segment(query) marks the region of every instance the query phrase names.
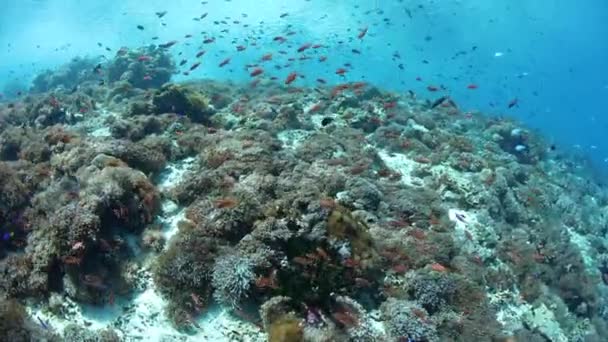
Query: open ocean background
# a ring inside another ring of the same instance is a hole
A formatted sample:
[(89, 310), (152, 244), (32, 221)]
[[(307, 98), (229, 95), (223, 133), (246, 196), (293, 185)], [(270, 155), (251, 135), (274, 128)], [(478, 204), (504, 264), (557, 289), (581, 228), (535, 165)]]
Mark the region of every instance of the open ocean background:
[[(106, 55), (110, 59), (121, 46), (134, 47), (149, 44), (152, 36), (159, 36), (158, 42), (181, 40), (185, 34), (193, 34), (195, 39), (189, 47), (181, 44), (173, 53), (192, 54), (198, 48), (201, 31), (207, 31), (210, 36), (220, 35), (227, 25), (214, 25), (213, 21), (242, 21), (239, 25), (229, 25), (228, 37), (237, 37), (240, 43), (247, 43), (253, 28), (263, 20), (265, 29), (254, 31), (260, 48), (282, 32), (289, 21), (299, 40), (308, 39), (312, 42), (344, 40), (343, 48), (332, 49), (328, 64), (304, 63), (300, 68), (302, 74), (311, 76), (300, 82), (312, 84), (317, 76), (325, 74), (328, 81), (337, 83), (343, 80), (332, 72), (344, 63), (353, 64), (346, 80), (365, 80), (400, 92), (411, 89), (423, 97), (433, 97), (425, 89), (428, 84), (443, 85), (463, 109), (518, 118), (537, 128), (562, 151), (570, 150), (594, 160), (600, 171), (608, 169), (607, 115), (608, 79), (608, 2), (601, 0), (572, 1), (562, 0), (499, 0), (385, 1), (259, 0), (210, 1), (204, 8), (210, 14), (204, 21), (193, 21), (192, 17), (202, 15), (201, 2), (192, 0), (173, 0), (169, 12), (160, 22), (154, 13), (166, 9), (166, 1), (107, 0), (101, 1), (57, 0), (3, 0), (0, 15), (0, 91), (7, 97), (28, 86), (34, 75), (43, 69), (57, 66), (77, 55)], [(195, 76), (244, 81), (249, 79), (248, 73), (239, 69), (203, 68)], [(230, 39), (219, 39), (204, 63), (215, 66), (225, 57), (222, 51), (235, 51)], [(369, 26), (369, 32), (361, 47), (361, 55), (353, 54), (348, 40), (353, 39), (355, 28)], [(235, 62), (259, 57), (260, 49), (249, 49), (232, 57)], [(508, 102), (516, 98), (519, 106), (507, 110)], [(98, 46), (97, 41), (112, 49), (111, 54)], [(472, 82), (480, 87), (473, 91), (466, 88)], [(357, 4), (362, 10), (355, 13), (352, 4)], [(278, 17), (285, 12), (290, 13), (288, 18)], [(146, 27), (143, 31), (136, 29), (137, 24)], [(402, 57), (394, 61), (395, 51)], [(243, 28), (242, 23), (250, 23), (250, 28)]]

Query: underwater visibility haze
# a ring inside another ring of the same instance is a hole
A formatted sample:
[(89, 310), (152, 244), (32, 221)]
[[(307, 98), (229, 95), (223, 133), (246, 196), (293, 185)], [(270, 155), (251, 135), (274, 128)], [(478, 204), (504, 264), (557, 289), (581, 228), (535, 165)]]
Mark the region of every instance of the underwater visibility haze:
[(0, 16), (0, 341), (505, 341), (608, 341), (608, 155), (606, 101), (608, 94), (608, 5), (605, 1), (409, 0), (387, 1), (268, 0), (148, 1), (4, 0)]

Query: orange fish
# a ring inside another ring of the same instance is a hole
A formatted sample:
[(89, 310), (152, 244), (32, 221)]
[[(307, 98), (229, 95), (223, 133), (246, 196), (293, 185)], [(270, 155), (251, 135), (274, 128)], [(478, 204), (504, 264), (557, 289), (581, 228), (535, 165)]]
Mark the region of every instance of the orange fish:
[(362, 39), (366, 34), (368, 30), (368, 27), (364, 27), (359, 33), (357, 37), (360, 39)]
[(431, 269), (438, 272), (446, 272), (449, 270), (446, 267), (438, 263), (435, 263), (431, 264)]
[(288, 85), (293, 82), (297, 77), (297, 73), (295, 72), (291, 72), (287, 77), (285, 81), (285, 84)]
[(251, 77), (254, 77), (259, 75), (263, 73), (263, 69), (259, 68), (257, 68), (253, 70), (250, 74)]
[(310, 43), (306, 43), (302, 45), (298, 48), (297, 52), (302, 52), (306, 50), (312, 46), (312, 44)]
[(347, 71), (347, 70), (343, 68), (339, 68), (334, 72), (338, 75), (344, 75)]

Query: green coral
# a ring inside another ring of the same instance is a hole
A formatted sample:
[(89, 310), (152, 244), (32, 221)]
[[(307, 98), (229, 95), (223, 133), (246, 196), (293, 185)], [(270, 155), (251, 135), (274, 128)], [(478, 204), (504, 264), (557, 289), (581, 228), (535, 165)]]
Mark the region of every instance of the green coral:
[(327, 231), (330, 237), (340, 240), (347, 240), (352, 250), (352, 257), (355, 261), (360, 262), (363, 267), (367, 268), (376, 263), (378, 256), (373, 244), (373, 240), (366, 224), (354, 218), (345, 207), (337, 206), (329, 216), (327, 224)]
[(209, 100), (204, 94), (187, 85), (167, 84), (157, 91), (153, 98), (153, 104), (157, 113), (175, 113), (188, 116), (193, 122), (207, 122), (210, 116), (214, 113), (213, 109), (209, 105)]

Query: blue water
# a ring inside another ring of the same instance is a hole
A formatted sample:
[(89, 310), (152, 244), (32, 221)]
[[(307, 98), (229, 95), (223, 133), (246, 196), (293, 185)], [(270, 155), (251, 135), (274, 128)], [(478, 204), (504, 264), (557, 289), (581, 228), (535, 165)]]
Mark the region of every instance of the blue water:
[[(291, 68), (307, 78), (298, 82), (313, 84), (318, 77), (334, 82), (365, 80), (398, 91), (411, 89), (425, 97), (438, 97), (425, 89), (429, 85), (443, 85), (462, 108), (517, 118), (540, 130), (561, 149), (575, 151), (594, 160), (602, 168), (607, 168), (608, 142), (604, 138), (608, 125), (605, 100), (608, 95), (608, 24), (608, 2), (599, 0), (581, 2), (560, 0), (432, 1), (342, 1), (300, 0), (278, 1), (212, 1), (205, 5), (193, 0), (157, 1), (113, 0), (103, 1), (50, 0), (3, 1), (0, 16), (0, 91), (7, 97), (28, 86), (34, 75), (43, 69), (61, 64), (78, 55), (104, 55), (110, 58), (120, 46), (135, 47), (151, 43), (154, 36), (159, 36), (157, 43), (176, 39), (180, 42), (172, 50), (177, 61), (198, 51), (204, 36), (216, 37), (215, 43), (204, 48), (208, 51), (201, 68), (190, 76), (242, 81), (249, 80), (248, 72), (241, 66), (257, 61), (263, 53), (273, 53), (274, 59), (285, 65), (287, 56), (277, 52), (309, 42), (328, 46), (314, 51), (313, 56), (328, 55), (328, 62), (320, 63), (315, 59), (295, 63)], [(283, 46), (272, 41), (274, 36), (283, 35), (288, 31), (296, 32)], [(279, 70), (266, 70), (266, 76), (276, 75), (281, 81), (290, 71), (290, 67)], [(353, 65), (344, 79), (333, 72), (345, 63)], [(227, 57), (232, 57), (230, 66), (220, 69), (216, 65)], [(368, 34), (361, 40), (356, 38), (359, 31), (368, 26)], [(507, 110), (508, 101), (518, 99), (518, 106)], [(155, 11), (169, 11), (162, 19), (157, 18)], [(191, 19), (207, 12), (207, 17), (199, 22)], [(246, 51), (236, 52), (236, 45), (247, 45)], [(479, 85), (477, 90), (466, 89), (469, 84)], [(396, 60), (393, 56), (396, 51), (402, 57)], [(112, 54), (104, 50), (105, 46), (112, 48)], [(184, 39), (185, 34), (192, 34), (194, 38)], [(213, 24), (224, 19), (228, 24)], [(353, 54), (352, 49), (358, 49), (362, 54)]]

